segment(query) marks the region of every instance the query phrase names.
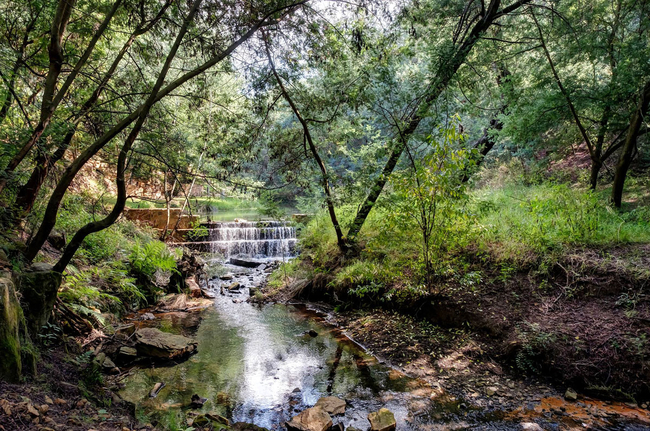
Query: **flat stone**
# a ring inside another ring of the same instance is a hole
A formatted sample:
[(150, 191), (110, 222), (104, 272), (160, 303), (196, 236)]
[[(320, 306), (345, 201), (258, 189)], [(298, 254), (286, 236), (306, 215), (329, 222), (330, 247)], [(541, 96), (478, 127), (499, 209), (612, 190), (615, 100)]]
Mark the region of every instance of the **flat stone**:
[(324, 411), (321, 407), (313, 407), (305, 410), (298, 415), (292, 418), (291, 421), (284, 423), (288, 431), (327, 431), (333, 424), (332, 420), (328, 413)]
[(240, 283), (236, 282), (234, 282), (228, 286), (227, 289), (231, 291), (234, 290), (239, 290), (241, 287)]
[(381, 408), (378, 412), (373, 412), (368, 415), (368, 419), (371, 425), (371, 431), (394, 431), (396, 428), (396, 421), (393, 413), (389, 410), (385, 408)]
[(346, 409), (346, 403), (345, 401), (333, 396), (320, 398), (315, 405), (316, 407), (320, 407), (324, 410), (331, 415), (337, 415), (344, 414)]
[(122, 346), (119, 351), (118, 354), (118, 358), (122, 361), (126, 362), (131, 361), (136, 359), (138, 354), (136, 349), (132, 347), (124, 346)]
[(578, 395), (576, 391), (571, 388), (568, 388), (565, 393), (564, 396), (565, 399), (571, 401), (576, 401)]
[(196, 352), (197, 346), (196, 342), (184, 336), (166, 333), (154, 328), (142, 328), (136, 332), (136, 349), (139, 354), (150, 357), (169, 360), (184, 357)]

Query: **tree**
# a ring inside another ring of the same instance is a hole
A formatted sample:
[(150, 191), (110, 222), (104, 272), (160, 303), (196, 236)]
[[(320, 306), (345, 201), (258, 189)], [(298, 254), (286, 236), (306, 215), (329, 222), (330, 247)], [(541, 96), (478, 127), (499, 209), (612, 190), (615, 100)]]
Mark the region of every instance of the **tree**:
[[(232, 20), (238, 25), (242, 19), (248, 26), (247, 30), (235, 36), (233, 41), (225, 41), (223, 48), (212, 51), (204, 61), (199, 60), (197, 65), (186, 71), (181, 71), (180, 75), (165, 84), (167, 75), (186, 35), (191, 27), (196, 24), (193, 19), (202, 0), (195, 0), (176, 33), (176, 39), (170, 49), (164, 64), (157, 76), (155, 85), (148, 91), (146, 100), (102, 135), (83, 151), (66, 169), (50, 197), (45, 212), (38, 230), (29, 241), (25, 255), (27, 261), (32, 261), (47, 239), (56, 222), (59, 206), (70, 184), (82, 167), (98, 152), (131, 124), (135, 123), (124, 143), (118, 161), (117, 172), (118, 200), (112, 212), (104, 219), (85, 226), (74, 236), (61, 259), (56, 266), (56, 270), (63, 270), (83, 240), (87, 235), (110, 226), (117, 218), (123, 209), (126, 196), (124, 185), (124, 171), (128, 153), (139, 134), (148, 115), (154, 105), (187, 82), (203, 73), (226, 58), (261, 28), (287, 16), (305, 2), (281, 2), (270, 5), (261, 5), (261, 10), (254, 10), (244, 17), (240, 17), (235, 9), (227, 11), (232, 13), (224, 18)], [(212, 7), (220, 7), (225, 5), (208, 4)], [(210, 14), (210, 7), (204, 11)], [(206, 25), (215, 25), (209, 21)]]
[(485, 8), (482, 3), (478, 6), (472, 1), (468, 2), (459, 19), (450, 42), (443, 51), (443, 55), (439, 56), (435, 69), (435, 73), (429, 76), (429, 82), (419, 97), (407, 106), (407, 110), (394, 122), (394, 136), (389, 143), (390, 153), (385, 165), (380, 174), (376, 179), (355, 217), (347, 234), (348, 241), (354, 241), (398, 162), (409, 141), (426, 115), (428, 110), (449, 84), (454, 75), (464, 62), (472, 49), (486, 30), (497, 20), (520, 8), (529, 1), (523, 0), (517, 1), (502, 9), (500, 0), (493, 0)]

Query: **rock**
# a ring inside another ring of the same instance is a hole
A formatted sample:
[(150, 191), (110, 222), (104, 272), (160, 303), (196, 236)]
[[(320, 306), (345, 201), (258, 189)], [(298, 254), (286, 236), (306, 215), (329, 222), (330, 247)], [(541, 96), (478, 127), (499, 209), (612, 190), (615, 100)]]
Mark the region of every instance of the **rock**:
[(136, 330), (135, 325), (133, 324), (127, 324), (125, 325), (121, 325), (116, 327), (115, 330), (115, 334), (124, 335), (128, 337), (134, 334)]
[(138, 355), (137, 351), (135, 348), (126, 346), (122, 346), (118, 352), (118, 360), (122, 363), (124, 364), (129, 363), (136, 360)]
[[(105, 357), (104, 361), (101, 364), (105, 371), (112, 371), (117, 368), (115, 364), (109, 357)], [(118, 372), (119, 374), (119, 370), (118, 368)]]
[(198, 394), (194, 394), (191, 398), (191, 406), (194, 408), (200, 408), (204, 405), (207, 400), (207, 398), (200, 397)]
[(155, 318), (154, 314), (147, 312), (148, 313), (144, 313), (141, 317), (142, 320), (154, 320)]
[(240, 283), (236, 282), (234, 282), (228, 286), (227, 289), (230, 291), (235, 290), (239, 290), (241, 287)]
[(229, 274), (231, 273), (218, 277), (221, 279), (219, 280), (229, 281), (233, 279), (233, 274)]
[(202, 292), (200, 287), (196, 281), (194, 276), (193, 276), (186, 279), (185, 283), (189, 290), (190, 294), (190, 296), (195, 298), (199, 298), (202, 296)]
[(155, 398), (162, 389), (163, 388), (165, 387), (165, 383), (163, 382), (159, 382), (155, 384), (153, 388), (150, 392), (149, 396), (151, 397), (149, 398)]
[(14, 383), (18, 383), (22, 375), (21, 340), (20, 334), (25, 327), (25, 322), (13, 281), (9, 272), (0, 272), (0, 380), (5, 380)]
[(258, 269), (256, 270), (262, 271), (266, 269), (266, 265), (265, 264), (261, 264), (255, 268)]
[(288, 431), (326, 431), (331, 427), (333, 423), (328, 413), (319, 407), (313, 407), (305, 410), (298, 415), (294, 417), (288, 422), (284, 423)]
[(249, 296), (252, 297), (256, 296), (259, 292), (261, 295), (261, 291), (260, 289), (255, 287), (251, 287), (249, 290)]
[(67, 243), (65, 233), (56, 233), (52, 232), (49, 236), (47, 240), (56, 250), (62, 251), (65, 247)]
[(526, 422), (521, 424), (523, 430), (532, 431), (544, 431), (542, 427), (536, 423), (532, 422)]
[(346, 403), (345, 401), (333, 396), (320, 398), (315, 405), (316, 407), (320, 407), (330, 415), (337, 415), (344, 414), (346, 409)]
[(493, 396), (498, 392), (499, 388), (497, 387), (492, 386), (486, 388), (486, 392), (487, 396)]
[(350, 426), (346, 428), (346, 431), (362, 431), (360, 430), (359, 429), (352, 426)]
[(184, 357), (196, 352), (198, 343), (184, 336), (166, 333), (154, 328), (142, 328), (135, 333), (137, 352), (142, 355), (154, 358), (170, 360)]
[(21, 303), (29, 331), (31, 336), (36, 337), (41, 328), (48, 320), (52, 312), (54, 303), (56, 300), (58, 290), (61, 284), (62, 277), (61, 273), (52, 271), (52, 266), (44, 263), (34, 263), (26, 272), (22, 273), (19, 279), (19, 290), (22, 296)]
[(261, 262), (257, 262), (252, 260), (248, 260), (235, 258), (229, 258), (229, 263), (233, 265), (245, 267), (250, 268), (255, 268), (259, 266)]
[(373, 412), (368, 415), (368, 419), (371, 425), (371, 431), (392, 431), (396, 429), (396, 421), (392, 412), (386, 408), (382, 408), (377, 412)]
[(313, 330), (309, 330), (308, 333), (311, 337), (317, 337), (318, 335), (318, 334), (315, 330), (311, 329)]
[(571, 388), (568, 388), (565, 393), (564, 396), (565, 399), (571, 401), (576, 401), (578, 395), (576, 391)]

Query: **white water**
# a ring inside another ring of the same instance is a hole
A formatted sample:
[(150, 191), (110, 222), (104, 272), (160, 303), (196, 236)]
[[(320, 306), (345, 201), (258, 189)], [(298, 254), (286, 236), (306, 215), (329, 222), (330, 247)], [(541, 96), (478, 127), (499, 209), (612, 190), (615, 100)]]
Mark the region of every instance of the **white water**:
[(203, 251), (220, 254), (227, 258), (236, 256), (254, 258), (271, 258), (290, 257), (295, 255), (297, 241), (295, 228), (285, 222), (273, 221), (265, 221), (263, 222), (214, 222), (203, 224), (208, 230), (207, 241), (183, 243), (188, 247)]

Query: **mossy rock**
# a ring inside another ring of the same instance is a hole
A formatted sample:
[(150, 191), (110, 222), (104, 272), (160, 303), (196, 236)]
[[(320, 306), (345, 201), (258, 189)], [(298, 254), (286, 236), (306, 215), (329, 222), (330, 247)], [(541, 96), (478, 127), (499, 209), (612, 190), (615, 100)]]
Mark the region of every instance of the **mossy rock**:
[(22, 374), (22, 365), (20, 336), (21, 328), (24, 324), (24, 317), (15, 290), (13, 281), (9, 272), (0, 273), (0, 379), (12, 382), (19, 382)]
[(25, 272), (20, 275), (19, 280), (19, 290), (22, 296), (21, 303), (27, 324), (28, 332), (33, 338), (38, 334), (42, 326), (46, 324), (53, 308), (62, 279), (62, 275), (60, 273), (53, 271), (50, 265), (42, 263), (35, 263)]

